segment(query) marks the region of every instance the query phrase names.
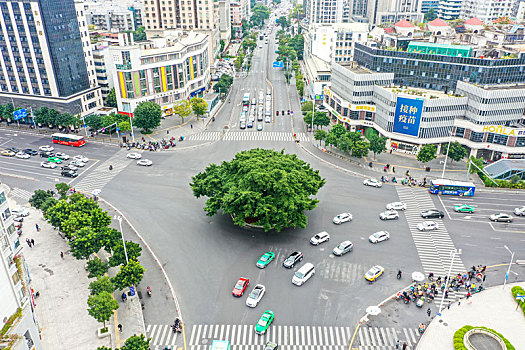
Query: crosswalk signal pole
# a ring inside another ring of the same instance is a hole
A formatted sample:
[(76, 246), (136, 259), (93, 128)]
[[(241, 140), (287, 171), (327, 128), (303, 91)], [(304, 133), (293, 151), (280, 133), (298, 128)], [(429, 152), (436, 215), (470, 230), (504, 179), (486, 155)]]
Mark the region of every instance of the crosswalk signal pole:
[(461, 253), (461, 249), (455, 249), (457, 250), (451, 251), (452, 257), (452, 259), (447, 276), (445, 280), (445, 288), (443, 289), (441, 301), (438, 311), (437, 315), (441, 317), (442, 316), (443, 302), (444, 304), (445, 291), (448, 290), (448, 283), (449, 285), (450, 276), (452, 268), (455, 258), (456, 255), (460, 255)]

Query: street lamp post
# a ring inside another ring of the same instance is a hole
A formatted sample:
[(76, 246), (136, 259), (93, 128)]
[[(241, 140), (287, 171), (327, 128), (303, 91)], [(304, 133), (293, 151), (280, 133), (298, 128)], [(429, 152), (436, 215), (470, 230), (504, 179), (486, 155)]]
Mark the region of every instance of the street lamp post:
[(121, 234), (124, 250), (125, 254), (126, 262), (127, 265), (129, 262), (127, 252), (127, 251), (123, 234), (122, 225), (122, 217), (120, 216), (115, 215), (114, 218), (114, 219), (118, 220)]
[(448, 158), (449, 150), (450, 150), (450, 146), (452, 135), (452, 130), (450, 130), (448, 143), (446, 155), (445, 160), (443, 166), (442, 174), (441, 178), (444, 178), (445, 171)]
[(445, 294), (445, 291), (448, 290), (448, 286), (450, 278), (450, 276), (452, 268), (455, 258), (456, 255), (460, 255), (462, 253), (461, 249), (456, 249), (452, 251), (451, 250), (452, 260), (445, 281), (445, 288), (443, 289), (441, 301), (438, 312), (438, 316), (441, 316), (441, 312), (442, 312)]
[(506, 284), (510, 273), (511, 267), (513, 260), (514, 256), (514, 252), (512, 252), (505, 244), (504, 247), (510, 254), (511, 252), (511, 259), (509, 263), (508, 270), (507, 270), (503, 287), (504, 289)]

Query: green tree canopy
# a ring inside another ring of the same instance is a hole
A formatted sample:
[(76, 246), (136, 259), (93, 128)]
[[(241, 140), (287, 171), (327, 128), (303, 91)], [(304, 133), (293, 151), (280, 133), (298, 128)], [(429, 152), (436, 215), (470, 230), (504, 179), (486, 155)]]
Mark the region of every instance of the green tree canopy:
[(30, 204), (37, 209), (41, 209), (42, 204), (49, 198), (53, 198), (50, 192), (49, 191), (41, 190), (36, 190), (32, 196), (29, 200)]
[(190, 101), (193, 111), (197, 116), (202, 116), (206, 114), (208, 109), (208, 104), (204, 99), (200, 98), (192, 98)]
[(104, 126), (102, 116), (101, 116), (97, 114), (91, 114), (93, 115), (86, 116), (85, 119), (86, 125), (90, 127), (93, 131), (96, 131), (100, 129)]
[(301, 107), (301, 111), (304, 113), (311, 112), (313, 108), (313, 102), (311, 101), (306, 101), (302, 103)]
[(103, 291), (98, 294), (90, 296), (87, 301), (88, 307), (88, 313), (99, 322), (103, 322), (105, 328), (105, 322), (109, 320), (113, 313), (113, 311), (119, 308), (118, 302), (112, 297), (112, 294), (106, 291)]
[(370, 138), (370, 149), (374, 154), (374, 160), (377, 153), (378, 154), (379, 154), (385, 151), (386, 151), (386, 142), (387, 138), (385, 137), (381, 137), (377, 135), (373, 134)]
[(421, 147), (417, 155), (417, 160), (423, 163), (423, 164), (427, 163), (436, 158), (437, 148), (437, 146), (433, 144), (426, 144)]
[(117, 289), (122, 290), (127, 287), (139, 284), (143, 277), (145, 270), (140, 264), (140, 263), (134, 260), (130, 260), (128, 264), (120, 266), (120, 271), (111, 279)]
[(149, 344), (151, 340), (151, 338), (146, 339), (144, 335), (142, 333), (139, 337), (139, 335), (134, 335), (130, 337), (126, 340), (124, 345), (119, 349), (121, 350), (149, 350), (150, 348)]
[(181, 119), (184, 124), (184, 118), (192, 114), (192, 108), (190, 102), (187, 100), (180, 100), (175, 104), (174, 109), (174, 113), (178, 115)]
[(431, 8), (429, 11), (424, 14), (424, 20), (427, 22), (429, 22), (437, 18), (437, 14), (435, 12), (434, 8)]
[(328, 134), (325, 130), (317, 129), (314, 134), (314, 138), (319, 141), (322, 140), (326, 139), (326, 138)]
[(62, 199), (66, 198), (70, 187), (68, 184), (64, 183), (59, 183), (54, 185), (57, 191), (60, 196), (60, 199)]
[(72, 254), (76, 259), (85, 259), (89, 258), (91, 254), (98, 252), (102, 247), (102, 242), (99, 236), (98, 232), (94, 231), (91, 227), (85, 226), (77, 230), (74, 235), (75, 239), (70, 241), (69, 242)]
[[(126, 258), (124, 248), (121, 240), (116, 243), (116, 244), (113, 248), (113, 255), (109, 259), (109, 266), (113, 267), (124, 264), (126, 264)], [(126, 241), (126, 252), (129, 260), (136, 260), (140, 257), (142, 249), (139, 244), (131, 241)]]
[(286, 17), (285, 16), (281, 16), (277, 19), (277, 23), (283, 28), (285, 28), (289, 26), (290, 24)]
[(117, 104), (116, 93), (115, 88), (112, 88), (106, 97), (105, 102), (106, 106), (110, 107), (117, 108)]
[(270, 11), (266, 6), (258, 4), (252, 7), (252, 15), (250, 19), (250, 22), (252, 26), (261, 26), (264, 22), (264, 20), (268, 19), (270, 15)]
[(100, 259), (98, 257), (91, 260), (88, 260), (87, 265), (87, 269), (89, 273), (87, 278), (91, 278), (101, 276), (107, 273), (109, 267), (107, 263), (105, 263)]
[(215, 215), (219, 210), (232, 216), (236, 225), (243, 226), (247, 223), (251, 223), (262, 226), (266, 232), (271, 229), (281, 230), (290, 227), (306, 227), (308, 220), (304, 212), (315, 208), (318, 202), (317, 198), (312, 198), (325, 183), (317, 171), (313, 170), (309, 165), (295, 156), (271, 150), (259, 149), (253, 149), (238, 153), (232, 161), (224, 162), (220, 165), (211, 164), (202, 172), (193, 177), (190, 185), (196, 198), (207, 195), (208, 199), (204, 208), (209, 216)]
[(448, 154), (449, 152), (448, 157), (455, 161), (459, 161), (467, 156), (467, 151), (459, 142), (455, 141), (456, 142), (450, 143), (450, 148), (448, 147), (448, 143), (445, 147), (445, 153), (446, 155), (448, 149), (449, 149)]
[(153, 102), (149, 101), (145, 102), (142, 102), (135, 108), (133, 120), (134, 126), (142, 129), (146, 132), (148, 132), (152, 129), (156, 128), (160, 125), (162, 113), (160, 106)]
[(98, 277), (95, 281), (93, 281), (89, 284), (90, 294), (91, 295), (96, 295), (102, 293), (100, 292), (104, 292), (113, 293), (115, 290), (115, 288), (109, 277), (105, 276), (100, 276), (102, 277)]

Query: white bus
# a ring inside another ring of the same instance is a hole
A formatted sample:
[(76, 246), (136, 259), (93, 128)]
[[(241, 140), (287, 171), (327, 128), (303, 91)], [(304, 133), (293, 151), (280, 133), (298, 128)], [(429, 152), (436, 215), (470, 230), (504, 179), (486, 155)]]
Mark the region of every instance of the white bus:
[(243, 99), (243, 106), (249, 106), (250, 104), (250, 93), (245, 93)]

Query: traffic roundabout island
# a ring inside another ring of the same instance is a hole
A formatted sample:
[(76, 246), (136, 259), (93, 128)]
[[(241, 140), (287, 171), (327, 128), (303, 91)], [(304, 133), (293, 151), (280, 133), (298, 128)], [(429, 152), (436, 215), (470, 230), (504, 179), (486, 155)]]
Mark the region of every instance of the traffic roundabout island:
[(467, 325), (455, 331), (454, 338), (454, 350), (514, 350), (515, 348), (505, 337), (496, 331), (483, 326), (476, 327)]

